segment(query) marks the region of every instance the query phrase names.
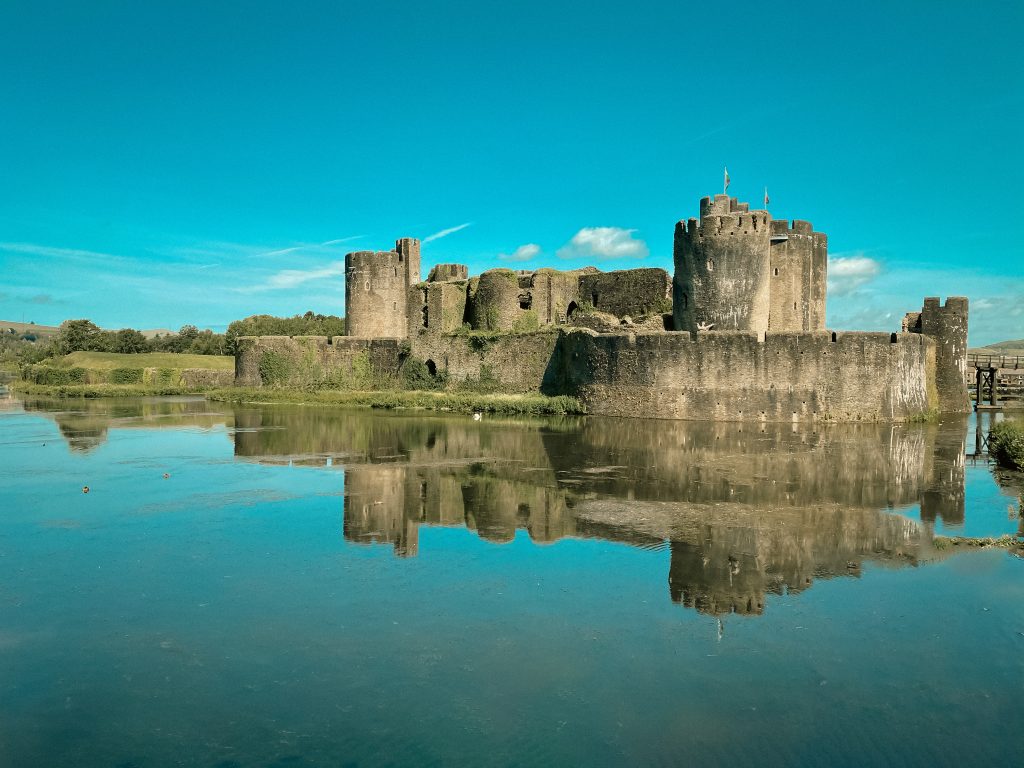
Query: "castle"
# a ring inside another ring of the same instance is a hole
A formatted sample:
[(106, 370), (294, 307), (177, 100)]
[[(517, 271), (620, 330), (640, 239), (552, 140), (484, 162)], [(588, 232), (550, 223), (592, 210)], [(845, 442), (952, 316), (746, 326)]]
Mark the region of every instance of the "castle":
[[(350, 382), (370, 370), (376, 383), (397, 377), (410, 360), (422, 360), (430, 374), (452, 387), (466, 380), (495, 381), (503, 391), (575, 395), (583, 400), (592, 414), (732, 421), (905, 420), (936, 412), (964, 412), (970, 409), (962, 377), (966, 364), (968, 299), (926, 299), (921, 312), (908, 314), (899, 333), (834, 332), (825, 328), (827, 237), (808, 222), (780, 220), (724, 194), (701, 199), (698, 217), (676, 223), (674, 238), (674, 276), (657, 267), (603, 273), (592, 267), (572, 271), (491, 269), (472, 279), (465, 264), (437, 264), (423, 282), (419, 240), (403, 238), (389, 251), (359, 251), (345, 256), (347, 337), (251, 337), (240, 339), (235, 382), (242, 385)], [(287, 361), (288, 374), (268, 381), (266, 355)]]

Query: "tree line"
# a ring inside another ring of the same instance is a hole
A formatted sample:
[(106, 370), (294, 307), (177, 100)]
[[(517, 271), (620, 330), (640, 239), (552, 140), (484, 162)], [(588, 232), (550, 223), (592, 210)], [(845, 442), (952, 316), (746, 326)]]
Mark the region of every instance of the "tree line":
[(78, 351), (113, 352), (127, 354), (154, 352), (184, 353), (203, 355), (233, 355), (236, 351), (236, 341), (239, 336), (260, 335), (345, 335), (345, 321), (343, 317), (310, 312), (292, 317), (277, 317), (269, 315), (255, 315), (231, 322), (224, 334), (199, 329), (190, 323), (182, 326), (177, 333), (160, 334), (148, 339), (137, 329), (104, 330), (88, 319), (68, 320), (61, 324), (57, 333), (49, 338), (42, 338), (30, 333), (0, 335), (0, 362), (37, 363), (47, 358), (63, 356)]

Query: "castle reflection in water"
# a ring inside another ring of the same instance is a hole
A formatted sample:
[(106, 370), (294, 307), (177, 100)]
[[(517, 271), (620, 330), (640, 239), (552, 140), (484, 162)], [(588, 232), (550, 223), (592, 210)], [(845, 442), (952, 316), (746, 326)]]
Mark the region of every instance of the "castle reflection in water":
[[(351, 542), (389, 544), (400, 557), (417, 555), (421, 526), (464, 526), (490, 542), (508, 542), (522, 529), (539, 545), (567, 537), (596, 537), (641, 546), (669, 545), (671, 557), (668, 579), (671, 599), (705, 613), (761, 614), (767, 595), (804, 590), (817, 578), (858, 574), (865, 560), (908, 566), (943, 556), (933, 547), (930, 522), (939, 519), (954, 525), (963, 521), (966, 420), (924, 425), (844, 425), (812, 431), (777, 425), (600, 419), (527, 422), (273, 409), (236, 412), (235, 456), (274, 462), (343, 465), (345, 470), (344, 537)], [(918, 507), (923, 525), (891, 511)]]
[(858, 575), (865, 561), (906, 567), (947, 555), (933, 546), (932, 521), (958, 525), (964, 520), (966, 418), (930, 424), (823, 425), (813, 429), (784, 425), (609, 419), (518, 420), (417, 414), (407, 415), (301, 407), (235, 407), (194, 400), (90, 404), (72, 412), (51, 413), (74, 450), (90, 450), (105, 439), (108, 427), (228, 426), (236, 458), (270, 464), (322, 466), (344, 469), (343, 533), (350, 543), (390, 545), (398, 557), (416, 556), (422, 526), (464, 526), (491, 542), (507, 542), (523, 529), (536, 544), (548, 544), (567, 537), (596, 537), (632, 545), (670, 548), (669, 592), (673, 601), (711, 615), (762, 613), (767, 596), (807, 589), (815, 579)]

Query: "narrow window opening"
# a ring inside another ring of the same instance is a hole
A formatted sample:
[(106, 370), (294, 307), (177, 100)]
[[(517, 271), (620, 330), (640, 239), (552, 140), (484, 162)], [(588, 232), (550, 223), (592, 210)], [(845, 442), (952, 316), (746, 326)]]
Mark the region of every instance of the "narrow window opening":
[(394, 268), (394, 276), (397, 277), (398, 275), (398, 270), (397, 266), (395, 267)]
[(831, 340), (833, 343), (837, 342), (837, 333), (832, 331), (831, 336)]
[(396, 311), (397, 311), (397, 302), (393, 302), (393, 310)]
[(364, 289), (365, 291), (369, 291), (370, 289), (370, 282), (368, 281), (366, 281), (364, 285)]
[(892, 333), (890, 337), (890, 343), (892, 344), (896, 344), (898, 340), (897, 335), (896, 333)]
[(578, 306), (576, 302), (571, 302), (568, 306), (566, 315), (567, 319), (571, 319), (576, 313), (578, 309)]
[(687, 309), (688, 305), (688, 297), (686, 293), (682, 294), (682, 307), (684, 310)]
[(794, 302), (793, 307), (794, 310), (798, 309), (797, 308), (797, 304), (798, 303)]
[(525, 310), (529, 310), (532, 305), (532, 295), (528, 294), (521, 294), (519, 297), (519, 303), (520, 309)]
[(779, 269), (780, 268), (776, 267), (773, 272), (774, 276), (778, 276), (779, 274)]
[(592, 298), (592, 303), (591, 301), (592, 306), (596, 309), (598, 306), (598, 295), (595, 291), (591, 296)]
[(422, 327), (427, 329), (429, 320), (429, 313), (428, 306), (424, 305), (422, 308)]
[(429, 359), (425, 363), (429, 374), (432, 376), (436, 376), (437, 372), (437, 368), (436, 364), (433, 360)]

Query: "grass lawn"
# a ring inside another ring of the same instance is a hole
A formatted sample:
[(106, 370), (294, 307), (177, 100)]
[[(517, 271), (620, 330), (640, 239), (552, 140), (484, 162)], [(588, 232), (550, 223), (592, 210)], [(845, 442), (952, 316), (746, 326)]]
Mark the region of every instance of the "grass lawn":
[(91, 370), (111, 370), (125, 368), (162, 368), (185, 369), (189, 368), (215, 370), (234, 370), (234, 358), (230, 356), (223, 356), (165, 353), (150, 353), (130, 354), (78, 351), (52, 363), (65, 367), (79, 367)]

